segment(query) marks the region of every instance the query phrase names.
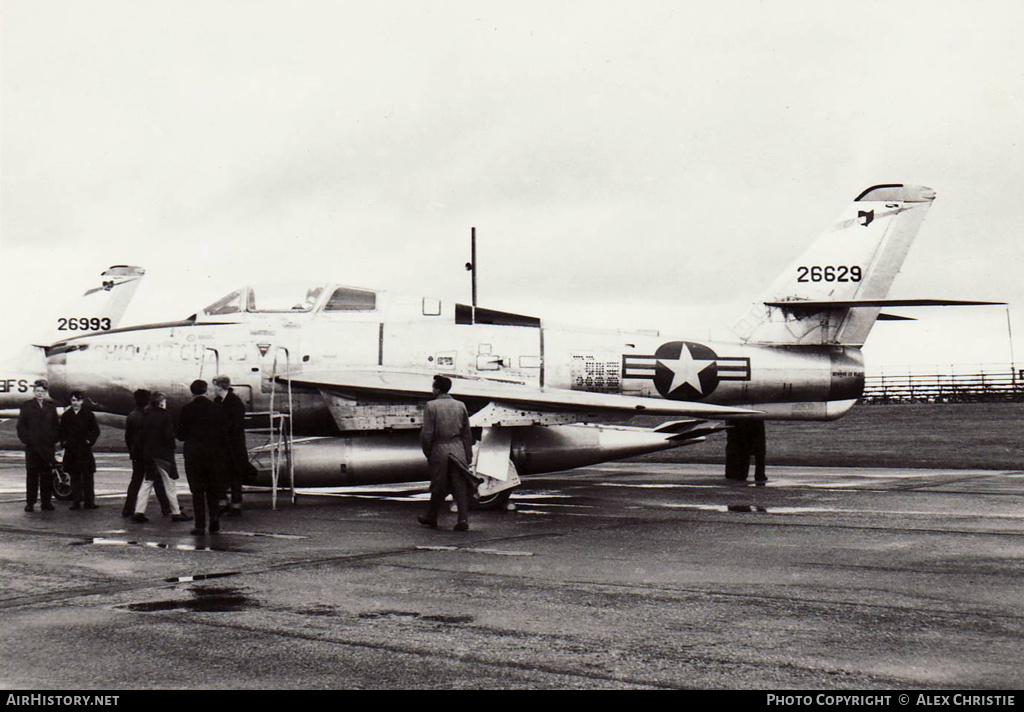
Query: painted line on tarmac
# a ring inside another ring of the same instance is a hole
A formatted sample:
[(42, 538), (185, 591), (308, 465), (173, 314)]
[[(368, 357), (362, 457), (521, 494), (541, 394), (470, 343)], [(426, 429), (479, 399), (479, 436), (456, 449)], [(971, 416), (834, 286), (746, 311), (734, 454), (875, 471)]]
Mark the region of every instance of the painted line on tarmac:
[(415, 546), (418, 551), (458, 552), (475, 553), (499, 556), (528, 557), (533, 556), (533, 552), (478, 548), (436, 545), (438, 546)]
[(114, 547), (135, 547), (166, 550), (198, 552), (221, 552), (244, 553), (244, 550), (235, 549), (228, 547), (200, 546), (193, 544), (173, 544), (155, 541), (144, 541), (103, 537), (93, 537), (69, 543), (73, 546), (84, 546), (88, 545)]
[(185, 583), (204, 580), (240, 575), (244, 572), (237, 571), (232, 572), (223, 572), (174, 577), (163, 579), (168, 583)]
[(519, 502), (518, 505), (529, 507), (554, 508), (590, 509), (597, 509), (598, 507), (594, 505), (587, 505), (567, 504), (527, 501), (525, 502)]
[(223, 530), (219, 533), (234, 535), (252, 537), (261, 537), (284, 540), (303, 540), (311, 538), (307, 536), (285, 534), (258, 532), (230, 531)]
[(673, 509), (701, 511), (755, 513), (782, 515), (817, 514), (921, 516), (926, 517), (965, 518), (1024, 520), (1024, 513), (1012, 513), (990, 514), (975, 512), (941, 512), (914, 510), (840, 509), (842, 508), (781, 506), (744, 505), (734, 504), (730, 505), (708, 504), (665, 503), (652, 506)]
[(597, 482), (595, 486), (606, 487), (633, 488), (646, 489), (715, 489), (724, 485), (711, 485), (673, 484), (657, 483), (629, 483), (607, 482)]

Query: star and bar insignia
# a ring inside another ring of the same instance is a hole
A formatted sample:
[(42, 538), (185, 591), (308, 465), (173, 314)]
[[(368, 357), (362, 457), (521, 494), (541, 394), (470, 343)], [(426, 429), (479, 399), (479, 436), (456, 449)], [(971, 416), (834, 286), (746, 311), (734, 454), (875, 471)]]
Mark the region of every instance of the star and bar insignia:
[(710, 347), (692, 342), (673, 341), (661, 345), (653, 355), (623, 354), (623, 378), (652, 380), (658, 392), (665, 398), (676, 400), (698, 400), (711, 394), (721, 381), (750, 381), (750, 359), (746, 357), (719, 357)]

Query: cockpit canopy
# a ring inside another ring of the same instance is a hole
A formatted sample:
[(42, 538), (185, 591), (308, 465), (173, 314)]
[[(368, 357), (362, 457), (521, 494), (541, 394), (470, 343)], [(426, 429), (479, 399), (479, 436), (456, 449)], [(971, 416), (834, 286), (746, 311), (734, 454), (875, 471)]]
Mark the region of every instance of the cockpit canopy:
[[(284, 284), (248, 286), (232, 292), (206, 307), (202, 313), (208, 316), (220, 316), (244, 313), (299, 313), (312, 311), (321, 302), (321, 297), (328, 289), (324, 285)], [(347, 287), (335, 287), (324, 302), (323, 312), (347, 312), (376, 311), (378, 294), (374, 291)]]
[(541, 323), (539, 318), (422, 297), (323, 283), (292, 283), (247, 285), (210, 304), (192, 320), (199, 323), (237, 323), (251, 320), (266, 321), (261, 315), (294, 315), (294, 321), (303, 321), (302, 313), (312, 319), (326, 323), (342, 322), (439, 320), (459, 325), (480, 324), (538, 328)]

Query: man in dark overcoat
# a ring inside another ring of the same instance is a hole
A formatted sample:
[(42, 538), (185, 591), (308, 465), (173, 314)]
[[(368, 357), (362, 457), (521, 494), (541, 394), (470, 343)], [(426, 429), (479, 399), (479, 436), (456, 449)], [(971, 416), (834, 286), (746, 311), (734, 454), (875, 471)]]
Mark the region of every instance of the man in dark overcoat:
[(765, 425), (763, 420), (740, 420), (734, 423), (727, 434), (726, 457), (726, 477), (733, 480), (744, 481), (748, 478), (751, 456), (755, 461), (755, 482), (764, 484), (767, 480), (765, 466), (766, 446)]
[(26, 502), (25, 511), (33, 512), (38, 493), (42, 510), (53, 510), (52, 500), (53, 469), (55, 462), (55, 447), (59, 437), (59, 423), (56, 410), (52, 402), (47, 400), (48, 382), (40, 378), (33, 385), (33, 398), (21, 404), (17, 425), (17, 432), (19, 439), (25, 446), (26, 465)]
[(95, 415), (84, 403), (85, 396), (83, 391), (71, 391), (70, 398), (71, 407), (65, 410), (59, 421), (59, 438), (64, 451), (63, 467), (70, 477), (73, 501), (70, 510), (79, 510), (84, 505), (87, 510), (99, 507), (95, 502), (94, 474), (97, 466), (91, 449), (99, 437), (100, 431)]
[(204, 534), (208, 514), (210, 533), (216, 533), (220, 530), (219, 517), (219, 502), (223, 496), (226, 484), (224, 457), (227, 441), (226, 430), (222, 410), (207, 397), (208, 384), (203, 380), (195, 380), (189, 387), (194, 398), (181, 410), (177, 432), (177, 439), (182, 440), (186, 474), (193, 497), (195, 524), (192, 534)]
[(456, 502), (458, 518), (454, 531), (468, 531), (469, 477), (461, 472), (457, 465), (449, 461), (450, 457), (466, 468), (472, 460), (473, 438), (465, 405), (448, 394), (452, 384), (449, 378), (435, 375), (433, 385), (434, 399), (425, 404), (423, 428), (421, 432), (421, 447), (430, 464), (431, 494), (430, 505), (426, 515), (417, 518), (420, 523), (433, 528), (437, 528), (437, 518), (446, 496), (451, 491)]
[(220, 375), (212, 379), (214, 402), (221, 408), (226, 427), (227, 447), (225, 454), (228, 483), (230, 490), (230, 505), (227, 512), (228, 516), (242, 516), (242, 485), (252, 467), (249, 460), (245, 436), (245, 405), (235, 393), (228, 376)]
[[(125, 440), (132, 464), (132, 476), (127, 490), (126, 497), (122, 510), (122, 517), (130, 517), (134, 512), (139, 491), (145, 478), (146, 471), (142, 445), (141, 430), (142, 420), (151, 396), (150, 391), (145, 389), (137, 389), (133, 395), (136, 408), (126, 417)], [(163, 484), (162, 478), (158, 478), (153, 482), (153, 487), (160, 505), (162, 513), (166, 516), (171, 514), (170, 505)]]

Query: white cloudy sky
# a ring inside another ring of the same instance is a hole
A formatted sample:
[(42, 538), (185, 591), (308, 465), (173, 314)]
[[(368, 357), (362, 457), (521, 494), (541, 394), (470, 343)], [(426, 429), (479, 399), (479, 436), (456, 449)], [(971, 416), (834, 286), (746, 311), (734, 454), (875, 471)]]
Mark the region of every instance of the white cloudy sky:
[[(891, 296), (1009, 300), (1019, 361), (1024, 361), (1024, 153), (1020, 144), (1024, 119), (1024, 4), (1010, 0), (849, 2), (799, 0), (704, 2), (363, 2), (223, 0), (1, 0), (0, 5), (2, 97), (1, 309), (4, 346), (26, 341), (38, 324), (110, 263), (139, 264), (149, 272), (127, 316), (133, 322), (183, 317), (241, 283), (312, 278), (468, 301), (468, 228), (478, 227), (481, 304), (566, 321), (664, 328), (703, 337), (718, 317), (730, 323), (863, 187), (882, 182), (923, 183), (940, 194)], [(921, 310), (919, 323), (878, 325), (868, 352), (877, 364), (1008, 361), (1006, 310)]]

